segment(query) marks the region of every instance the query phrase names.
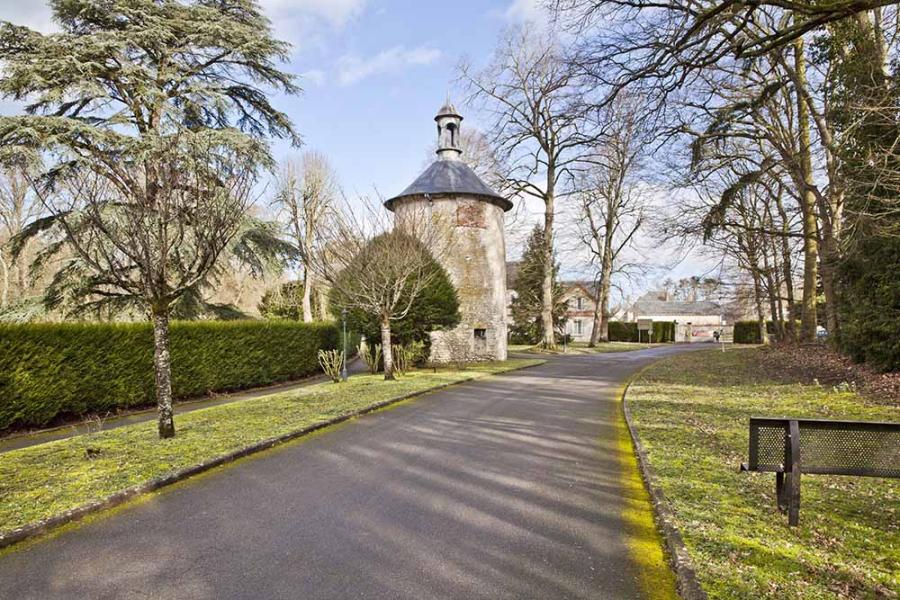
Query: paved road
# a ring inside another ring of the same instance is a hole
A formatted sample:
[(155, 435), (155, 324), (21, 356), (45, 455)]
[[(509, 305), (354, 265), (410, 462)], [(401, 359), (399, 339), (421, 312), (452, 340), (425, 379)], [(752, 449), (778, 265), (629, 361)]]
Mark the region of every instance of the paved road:
[(648, 362), (683, 348), (669, 347), (629, 353), (564, 357), (532, 369), (459, 386), (360, 419), (174, 487), (126, 509), (0, 557), (0, 597), (17, 599), (226, 598), (268, 599), (529, 598), (641, 598), (637, 567), (628, 556), (621, 519), (620, 468), (615, 451), (618, 386), (628, 375)]

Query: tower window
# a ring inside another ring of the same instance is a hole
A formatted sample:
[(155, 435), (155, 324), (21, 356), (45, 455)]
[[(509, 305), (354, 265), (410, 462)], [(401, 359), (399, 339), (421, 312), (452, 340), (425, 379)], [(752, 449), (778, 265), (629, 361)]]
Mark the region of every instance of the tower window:
[(486, 334), (486, 329), (480, 328), (476, 328), (478, 329), (474, 329), (474, 335), (475, 339), (480, 340), (486, 340), (487, 335)]

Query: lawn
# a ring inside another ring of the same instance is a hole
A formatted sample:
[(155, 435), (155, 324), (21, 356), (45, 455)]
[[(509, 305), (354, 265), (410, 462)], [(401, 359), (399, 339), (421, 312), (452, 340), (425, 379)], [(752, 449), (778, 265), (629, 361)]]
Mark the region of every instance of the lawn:
[(867, 402), (855, 393), (830, 387), (780, 382), (760, 368), (760, 348), (687, 353), (664, 360), (644, 371), (629, 389), (628, 400), (639, 435), (691, 555), (701, 584), (711, 598), (897, 598), (900, 582), (900, 484), (897, 480), (816, 475), (803, 477), (800, 526), (792, 529), (775, 507), (773, 474), (739, 474), (739, 464), (747, 460), (748, 432), (747, 418), (752, 415), (799, 416), (836, 419), (899, 420), (898, 409)]
[(552, 351), (545, 350), (538, 345), (509, 345), (508, 352), (543, 354), (559, 354), (564, 353), (575, 354), (613, 353), (641, 350), (662, 346), (667, 344), (655, 344), (628, 342), (615, 342), (601, 343), (593, 348), (589, 348), (587, 343), (583, 342), (574, 342), (567, 346), (559, 345), (557, 349)]
[(249, 445), (303, 429), (312, 425), (380, 403), (444, 385), (527, 367), (544, 361), (519, 359), (498, 363), (479, 363), (462, 370), (413, 371), (393, 382), (385, 382), (382, 375), (359, 375), (342, 384), (322, 383), (290, 391), (176, 415), (177, 437), (166, 440), (158, 440), (155, 423), (144, 423), (67, 439), (0, 454), (0, 534), (40, 521), (158, 477), (231, 453)]

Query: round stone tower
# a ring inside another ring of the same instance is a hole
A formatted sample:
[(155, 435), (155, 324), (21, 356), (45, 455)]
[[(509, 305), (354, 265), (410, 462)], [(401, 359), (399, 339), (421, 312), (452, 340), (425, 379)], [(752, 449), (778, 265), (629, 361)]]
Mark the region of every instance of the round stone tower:
[(506, 285), (506, 253), (504, 227), (505, 213), (513, 207), (512, 203), (492, 190), (461, 160), (460, 129), (463, 118), (448, 100), (435, 117), (439, 142), (437, 152), (439, 158), (407, 188), (400, 194), (386, 201), (385, 206), (395, 213), (395, 220), (401, 220), (405, 213), (413, 215), (429, 214), (434, 222), (450, 223), (452, 228), (452, 251), (437, 257), (448, 272), (457, 290), (460, 302), (461, 323), (455, 329), (431, 333), (431, 360), (435, 362), (474, 360), (507, 360)]

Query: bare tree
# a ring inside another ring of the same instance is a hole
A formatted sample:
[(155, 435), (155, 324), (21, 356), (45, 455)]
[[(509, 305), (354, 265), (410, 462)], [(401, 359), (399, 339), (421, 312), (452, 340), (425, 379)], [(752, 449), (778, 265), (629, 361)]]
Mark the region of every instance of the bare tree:
[(426, 211), (407, 210), (394, 221), (383, 208), (373, 206), (366, 200), (361, 200), (359, 205), (338, 207), (323, 224), (323, 251), (317, 254), (312, 266), (332, 289), (333, 310), (358, 310), (379, 320), (385, 380), (395, 380), (394, 359), (392, 349), (392, 324), (406, 317), (429, 285), (443, 272), (438, 262), (452, 247), (451, 227)]
[[(236, 166), (243, 163), (219, 147), (200, 149), (193, 138), (189, 148), (174, 149), (155, 158), (154, 195), (145, 195), (145, 171), (140, 165), (119, 165), (116, 170), (134, 184), (130, 186), (117, 186), (103, 175), (85, 171), (77, 177), (69, 177), (54, 195), (40, 194), (46, 216), (31, 223), (17, 239), (14, 255), (20, 253), (23, 241), (45, 230), (55, 235), (55, 241), (40, 252), (36, 259), (39, 264), (67, 249), (73, 254), (53, 279), (46, 293), (50, 306), (67, 302), (82, 312), (109, 306), (119, 309), (131, 306), (151, 314), (155, 341), (154, 357), (160, 437), (174, 436), (169, 339), (170, 309), (180, 298), (197, 290), (212, 272), (218, 260), (239, 231), (252, 200), (255, 170)], [(171, 144), (185, 143), (170, 139)]]
[[(460, 64), (460, 77), (470, 93), (470, 101), (481, 107), (492, 123), (488, 136), (506, 172), (502, 175), (509, 192), (533, 197), (544, 205), (545, 262), (552, 265), (554, 245), (554, 224), (557, 200), (562, 195), (561, 182), (579, 168), (586, 147), (594, 141), (589, 111), (583, 100), (581, 87), (564, 56), (561, 46), (552, 32), (541, 33), (523, 27), (509, 31), (501, 38), (491, 64), (478, 72), (466, 63)], [(543, 282), (542, 314), (545, 347), (555, 347), (553, 316), (554, 299), (551, 273), (548, 269)]]
[[(40, 205), (32, 191), (23, 167), (11, 166), (0, 171), (0, 308), (5, 308), (14, 300), (21, 300), (26, 294), (28, 289), (27, 276), (27, 261), (20, 258), (15, 260), (8, 252), (7, 244), (22, 232), (26, 225), (36, 218), (40, 212)], [(27, 253), (27, 241), (18, 254)], [(14, 286), (15, 292), (14, 297), (11, 290)], [(13, 273), (15, 278), (13, 287)]]
[(337, 176), (324, 155), (313, 152), (306, 152), (298, 159), (291, 159), (284, 162), (277, 179), (277, 187), (274, 203), (286, 217), (288, 234), (299, 253), (303, 287), (302, 296), (302, 317), (305, 322), (313, 321), (312, 298), (314, 273), (313, 266), (315, 254), (321, 251), (321, 230), (332, 209), (338, 193)]
[(597, 294), (593, 319), (593, 327), (589, 346), (594, 347), (599, 341), (608, 342), (609, 302), (613, 276), (622, 266), (619, 261), (620, 256), (632, 243), (636, 234), (644, 222), (644, 205), (636, 177), (644, 144), (638, 104), (635, 99), (620, 98), (603, 111), (604, 133), (591, 156), (592, 168), (582, 180), (579, 192), (582, 240), (591, 253), (596, 270)]

